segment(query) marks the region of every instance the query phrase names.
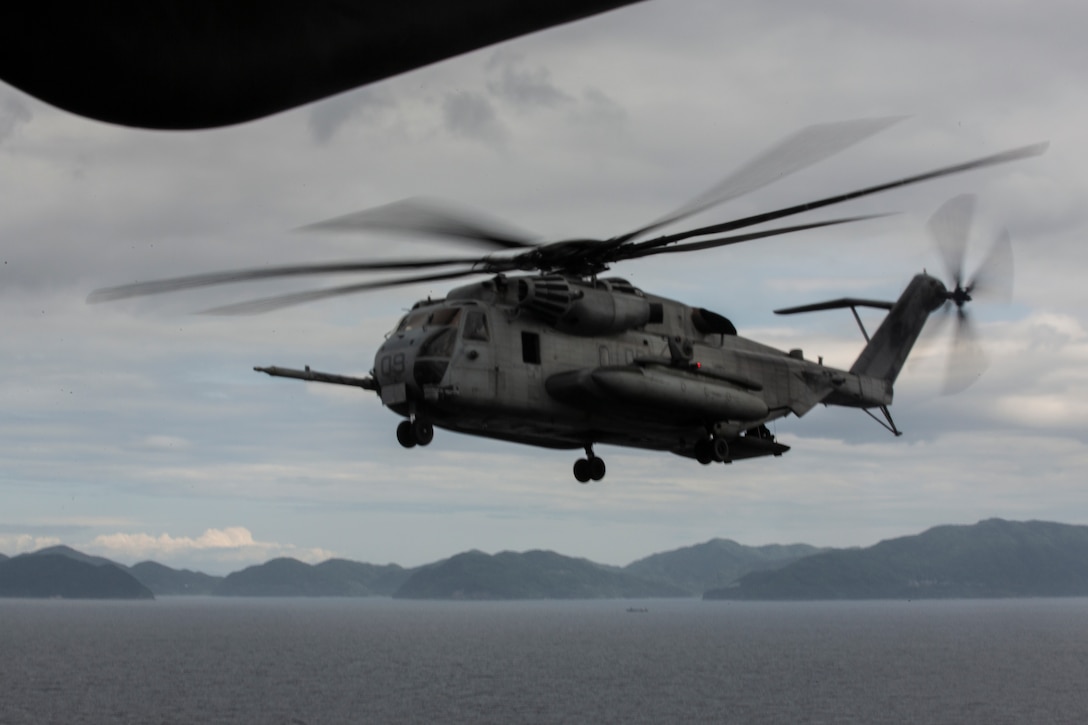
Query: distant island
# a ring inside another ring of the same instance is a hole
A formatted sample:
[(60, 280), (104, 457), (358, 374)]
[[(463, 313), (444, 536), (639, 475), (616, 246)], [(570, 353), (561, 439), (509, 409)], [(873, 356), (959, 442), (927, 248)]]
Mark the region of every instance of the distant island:
[(735, 584), (706, 592), (704, 599), (735, 600), (908, 599), (1088, 596), (1088, 527), (1036, 521), (1020, 522), (992, 519), (968, 526), (938, 526), (920, 534), (883, 541), (869, 548), (828, 551), (801, 559), (774, 571), (751, 572), (739, 578)]
[(118, 565), (105, 560), (95, 564), (90, 557), (70, 549), (66, 551), (47, 550), (0, 560), (0, 597), (40, 598), (125, 599), (154, 599), (152, 591)]
[(144, 561), (129, 567), (61, 545), (9, 558), (0, 553), (0, 597), (150, 599), (155, 596), (310, 597), (391, 597), (399, 599), (488, 600), (702, 597), (707, 600), (801, 600), (1088, 596), (1088, 527), (1035, 521), (1019, 522), (992, 519), (965, 526), (938, 526), (920, 534), (887, 540), (867, 548), (823, 549), (803, 544), (750, 547), (723, 538), (646, 557), (621, 568), (545, 551), (485, 553), (471, 550), (425, 566), (410, 568), (333, 559), (314, 565), (289, 558), (279, 558), (220, 577)]

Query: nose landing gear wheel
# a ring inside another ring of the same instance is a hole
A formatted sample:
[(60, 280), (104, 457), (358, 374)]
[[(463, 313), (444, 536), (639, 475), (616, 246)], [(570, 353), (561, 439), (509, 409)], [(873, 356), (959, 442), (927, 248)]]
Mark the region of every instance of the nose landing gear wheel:
[(398, 425), (396, 433), (398, 442), (405, 448), (411, 448), (417, 445), (422, 446), (426, 446), (433, 440), (434, 434), (433, 425), (424, 420), (418, 418), (412, 421), (404, 420)]
[(426, 446), (433, 440), (434, 434), (433, 425), (428, 422), (418, 418), (412, 422), (412, 431), (417, 444), (421, 446)]
[(411, 448), (418, 445), (413, 430), (413, 426), (411, 421), (405, 420), (398, 425), (396, 432), (398, 442), (405, 448)]

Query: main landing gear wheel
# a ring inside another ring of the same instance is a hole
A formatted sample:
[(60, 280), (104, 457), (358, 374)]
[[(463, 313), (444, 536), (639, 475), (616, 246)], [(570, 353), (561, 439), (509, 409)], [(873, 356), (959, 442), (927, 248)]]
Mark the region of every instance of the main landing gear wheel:
[(592, 452), (588, 452), (587, 458), (578, 459), (575, 463), (573, 469), (575, 478), (581, 483), (586, 483), (590, 480), (599, 481), (605, 476), (606, 471), (606, 467), (603, 459), (592, 454)]
[(411, 448), (417, 445), (424, 446), (428, 445), (433, 439), (434, 433), (433, 425), (426, 421), (418, 418), (412, 421), (404, 420), (398, 425), (396, 433), (398, 442), (405, 448)]

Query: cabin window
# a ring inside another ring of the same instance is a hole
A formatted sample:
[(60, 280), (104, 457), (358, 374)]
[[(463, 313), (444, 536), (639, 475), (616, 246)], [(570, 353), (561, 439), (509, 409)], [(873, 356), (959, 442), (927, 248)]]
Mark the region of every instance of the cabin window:
[(651, 324), (661, 324), (664, 320), (664, 312), (662, 303), (649, 303), (650, 316), (648, 322)]
[(522, 356), (523, 362), (530, 364), (541, 364), (540, 345), (540, 337), (538, 333), (528, 332), (521, 332), (522, 350)]
[(471, 310), (466, 313), (463, 334), (464, 339), (472, 341), (480, 341), (485, 342), (489, 340), (489, 336), (486, 316), (483, 311), (477, 310)]

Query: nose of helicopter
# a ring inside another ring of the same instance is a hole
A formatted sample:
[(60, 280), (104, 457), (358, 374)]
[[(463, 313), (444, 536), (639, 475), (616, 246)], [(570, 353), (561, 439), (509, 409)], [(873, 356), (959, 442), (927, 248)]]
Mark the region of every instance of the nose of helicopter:
[(390, 390), (392, 395), (403, 400), (417, 400), (422, 398), (423, 386), (439, 384), (446, 372), (454, 340), (455, 331), (449, 327), (435, 331), (423, 329), (396, 333), (385, 341), (376, 353), (374, 375), (383, 391)]

